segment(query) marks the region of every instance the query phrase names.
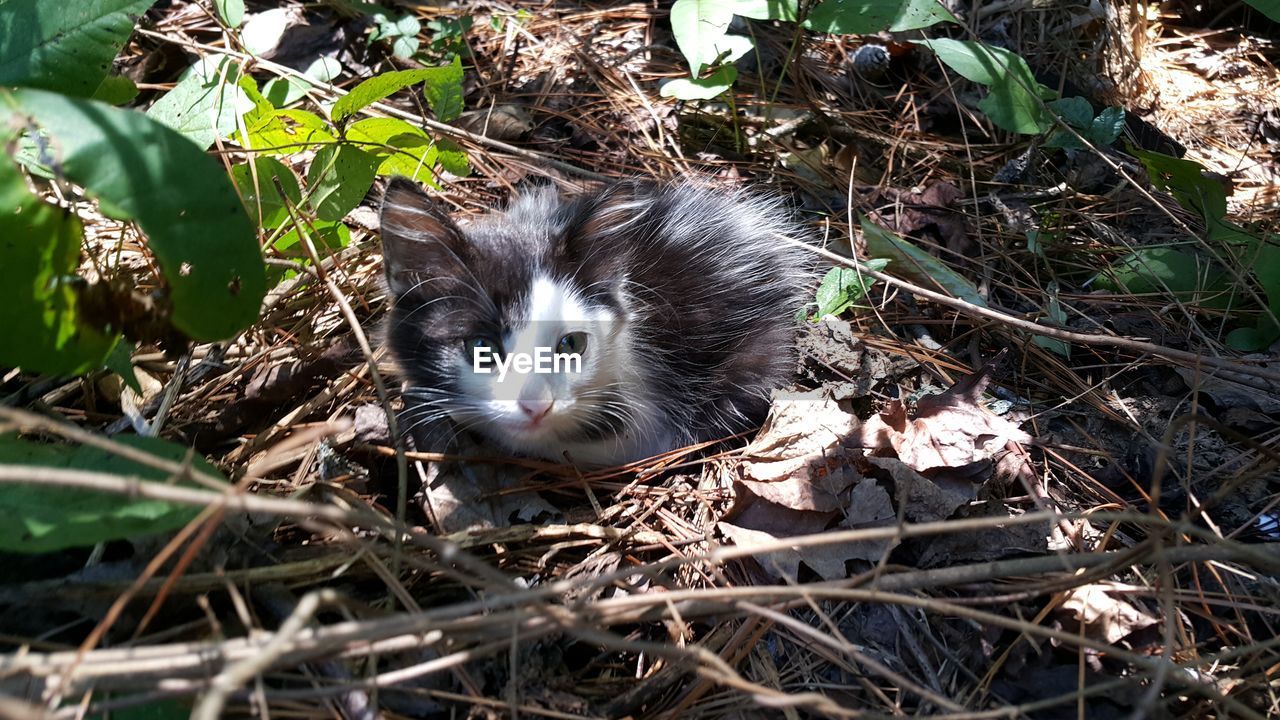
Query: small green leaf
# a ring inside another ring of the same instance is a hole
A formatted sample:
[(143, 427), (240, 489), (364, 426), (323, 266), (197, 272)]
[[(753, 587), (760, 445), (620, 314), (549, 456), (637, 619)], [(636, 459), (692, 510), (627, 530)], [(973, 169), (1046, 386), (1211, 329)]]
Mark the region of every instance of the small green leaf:
[(257, 151), (281, 155), (290, 154), (317, 146), (334, 144), (336, 140), (324, 120), (311, 112), (295, 109), (275, 110), (268, 101), (266, 110), (257, 109), (247, 115), (245, 121), (248, 138), (241, 138), (239, 132), (236, 137), (244, 147)]
[(943, 63), (965, 78), (988, 87), (988, 95), (979, 103), (979, 107), (997, 127), (1021, 134), (1042, 134), (1052, 126), (1052, 119), (1039, 98), (1040, 86), (1023, 58), (1010, 51), (978, 42), (947, 39), (915, 41), (932, 49)]
[[(838, 266), (830, 269), (817, 289), (815, 296), (816, 308), (815, 319), (828, 315), (839, 315), (853, 306), (864, 297), (874, 283), (875, 279), (859, 272), (857, 268)], [(869, 269), (880, 271), (889, 263), (886, 259), (873, 259), (864, 263)]]
[(346, 133), (347, 140), (360, 144), (360, 148), (379, 159), (377, 175), (402, 175), (418, 180), (432, 179), (438, 152), (425, 132), (402, 120), (391, 118), (367, 118), (351, 124)]
[(692, 77), (700, 76), (707, 55), (716, 56), (712, 49), (725, 34), (734, 14), (734, 2), (730, 0), (676, 0), (670, 11), (670, 20), (677, 45), (690, 64)]
[(240, 26), (244, 18), (245, 9), (244, 0), (215, 0), (215, 7), (219, 16), (226, 25), (231, 28), (236, 28)]
[(67, 2), (44, 0), (5, 0), (0, 5), (3, 30), (0, 34), (0, 86), (21, 86), (51, 90), (79, 97), (92, 97), (109, 73), (112, 63), (133, 31), (136, 18), (146, 11), (156, 0), (74, 0)]
[(1093, 110), (1088, 101), (1080, 97), (1070, 97), (1052, 101), (1045, 103), (1049, 109), (1058, 115), (1070, 126), (1082, 131), (1088, 129), (1093, 119)]
[(285, 107), (298, 101), (314, 88), (312, 84), (301, 78), (294, 76), (280, 76), (272, 79), (263, 87), (262, 94), (276, 107)]
[(138, 96), (139, 91), (132, 79), (121, 75), (108, 75), (99, 86), (93, 95), (92, 99), (118, 106), (126, 104)]
[[(451, 93), (457, 96), (457, 106), (461, 106), (461, 62), (455, 58), (454, 63), (448, 66), (388, 72), (363, 81), (335, 103), (332, 112), (334, 122), (342, 122), (370, 104), (377, 102), (405, 88), (424, 82), (437, 85), (435, 92), (440, 93), (438, 101), (444, 103), (453, 102), (452, 98), (445, 97)], [(452, 78), (457, 80), (456, 90), (445, 87)], [(443, 114), (433, 106), (438, 118)], [(451, 106), (442, 109), (450, 110)]]
[(1157, 187), (1170, 191), (1182, 206), (1199, 214), (1207, 220), (1217, 220), (1225, 217), (1227, 211), (1226, 194), (1221, 184), (1203, 174), (1204, 168), (1198, 163), (1131, 147), (1130, 152), (1145, 164), (1152, 183)]
[(1088, 136), (1095, 145), (1110, 145), (1119, 137), (1125, 126), (1125, 112), (1122, 107), (1106, 107), (1092, 122), (1089, 129)]
[(253, 104), (242, 88), (234, 81), (240, 69), (228, 59), (203, 58), (185, 72), (180, 81), (167, 93), (154, 103), (147, 113), (149, 117), (181, 133), (202, 149), (207, 149), (219, 137), (229, 137), (236, 129), (238, 119), (253, 108)]
[(173, 325), (194, 340), (211, 341), (229, 338), (256, 320), (265, 290), (265, 272), (255, 232), (227, 175), (217, 162), (180, 134), (142, 114), (91, 101), (73, 99), (54, 93), (27, 89), (12, 91), (0, 90), (0, 127), (31, 124), (44, 134), (61, 174), (84, 187), (111, 215), (132, 217), (147, 235), (148, 244), (166, 280)]
[(430, 108), (440, 122), (449, 122), (461, 115), (463, 108), (463, 72), (460, 60), (456, 55), (450, 65), (424, 69), (427, 73), (424, 77), (424, 94)]
[[(268, 156), (257, 156), (252, 161), (252, 166), (248, 163), (233, 166), (230, 172), (251, 217), (259, 219), (259, 225), (265, 229), (274, 229), (287, 222), (290, 218), (285, 198), (295, 207), (301, 205), (302, 195), (296, 178), (290, 169), (278, 160)], [(284, 198), (277, 188), (277, 182), (284, 191)], [(254, 176), (256, 172), (256, 187)]]
[(1222, 305), (1222, 295), (1228, 290), (1223, 271), (1210, 265), (1191, 253), (1168, 247), (1149, 247), (1138, 249), (1118, 259), (1096, 283), (1099, 288), (1117, 291), (1122, 290), (1135, 294), (1171, 293), (1182, 302), (1196, 302), (1207, 307)]
[(0, 327), (4, 328), (4, 341), (0, 343), (0, 367), (20, 367), (27, 370), (59, 374), (78, 374), (100, 367), (118, 338), (117, 334), (95, 327), (83, 317), (75, 288), (76, 270), (79, 264), (82, 232), (78, 217), (42, 201), (30, 192), (22, 175), (8, 159), (0, 159), (0, 274)]
[(471, 174), (471, 168), (466, 154), (456, 142), (447, 138), (442, 138), (435, 143), (438, 151), (438, 162), (446, 171), (457, 177), (465, 177)]
[(316, 153), (307, 176), (307, 185), (312, 189), (311, 204), (320, 220), (340, 221), (363, 200), (374, 180), (380, 162), (376, 157), (352, 145), (339, 144), (324, 147)]
[[(1062, 327), (1067, 325), (1067, 314), (1062, 308), (1058, 293), (1059, 288), (1056, 282), (1050, 282), (1046, 290), (1048, 298), (1047, 305), (1045, 309), (1045, 317), (1055, 325)], [(1071, 345), (1063, 340), (1041, 335), (1033, 335), (1032, 341), (1039, 346), (1069, 359), (1071, 352)]]
[(664, 97), (672, 97), (682, 100), (709, 100), (719, 96), (731, 87), (737, 76), (737, 69), (731, 65), (725, 65), (704, 78), (700, 79), (679, 78), (668, 82), (661, 87), (660, 94)]
[(129, 388), (140, 396), (143, 392), (132, 362), (132, 347), (130, 343), (119, 341), (105, 359), (104, 365), (119, 376)]
[(824, 0), (811, 11), (804, 24), (806, 28), (819, 32), (838, 34), (871, 34), (886, 30), (896, 32), (926, 28), (942, 22), (958, 23), (957, 19), (938, 0)]
[[(200, 508), (83, 489), (41, 485), (34, 471), (31, 484), (0, 484), (0, 511), (7, 520), (0, 525), (0, 550), (29, 553), (50, 552), (72, 547), (90, 546), (105, 541), (168, 531), (184, 525), (197, 515)], [(171, 482), (172, 478), (160, 470), (87, 446), (74, 447), (27, 441), (9, 435), (0, 437), (0, 464), (53, 469), (86, 470), (136, 478), (141, 482)], [(161, 439), (121, 435), (117, 442), (172, 461), (185, 461), (191, 453), (189, 449)], [(200, 456), (191, 457), (192, 468), (206, 475), (221, 477), (220, 473)]]
[(894, 274), (907, 279), (928, 289), (935, 290), (940, 289), (953, 297), (979, 307), (987, 307), (987, 303), (970, 281), (962, 277), (939, 260), (908, 241), (876, 225), (864, 217), (861, 221), (861, 225), (868, 255), (885, 258), (893, 262)]

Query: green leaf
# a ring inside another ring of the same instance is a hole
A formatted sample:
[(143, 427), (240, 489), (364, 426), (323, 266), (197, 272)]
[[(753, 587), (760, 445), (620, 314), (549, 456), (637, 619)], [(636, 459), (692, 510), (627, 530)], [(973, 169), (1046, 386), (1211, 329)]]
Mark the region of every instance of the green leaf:
[(133, 100), (140, 92), (131, 78), (119, 75), (108, 75), (99, 86), (92, 98), (93, 99), (117, 106), (123, 105)]
[(168, 284), (174, 326), (196, 341), (211, 341), (229, 338), (256, 320), (265, 288), (264, 268), (254, 228), (221, 165), (184, 137), (143, 114), (43, 91), (27, 90), (0, 91), (0, 126), (32, 124), (45, 134), (61, 174), (85, 188), (103, 207), (136, 220), (148, 237), (148, 243)]
[[(1048, 301), (1045, 310), (1045, 317), (1056, 325), (1064, 327), (1067, 325), (1067, 314), (1062, 308), (1058, 293), (1058, 286), (1056, 282), (1050, 282), (1047, 289)], [(1071, 345), (1065, 341), (1041, 335), (1033, 335), (1032, 340), (1035, 344), (1069, 359), (1071, 351)]]
[(838, 34), (871, 34), (886, 30), (896, 32), (930, 27), (941, 22), (959, 22), (938, 0), (824, 0), (811, 11), (804, 24), (806, 28), (820, 32)]
[(152, 5), (155, 0), (74, 0), (67, 2), (44, 0), (5, 0), (0, 5), (3, 31), (0, 35), (0, 86), (22, 86), (52, 90), (79, 97), (92, 97), (109, 73), (112, 62), (132, 33), (136, 19)]
[(248, 138), (239, 138), (244, 147), (272, 154), (290, 154), (321, 145), (331, 145), (337, 142), (328, 125), (323, 119), (311, 112), (296, 109), (274, 110), (269, 103), (266, 111), (256, 110), (247, 115), (245, 121)]
[(455, 56), (450, 65), (433, 68), (423, 68), (428, 73), (424, 78), (424, 94), (430, 108), (440, 122), (449, 122), (461, 115), (464, 106), (463, 89), (463, 71), (459, 57)]
[(1280, 23), (1280, 0), (1245, 0), (1246, 3), (1274, 22)]
[(998, 128), (1022, 134), (1042, 134), (1052, 126), (1052, 119), (1039, 98), (1040, 87), (1025, 60), (1011, 51), (977, 42), (946, 39), (933, 39), (916, 42), (932, 49), (947, 66), (965, 78), (988, 87), (988, 94), (978, 106)]
[(1139, 248), (1119, 259), (1109, 268), (1107, 275), (1101, 276), (1095, 284), (1100, 288), (1115, 291), (1123, 290), (1135, 294), (1171, 293), (1182, 302), (1195, 302), (1208, 307), (1224, 305), (1222, 296), (1228, 288), (1223, 271), (1210, 266), (1195, 255), (1174, 248), (1162, 247)]
[[(388, 72), (363, 81), (335, 103), (331, 113), (334, 122), (342, 122), (370, 104), (377, 102), (403, 89), (423, 82), (436, 86), (432, 92), (439, 93), (436, 102), (442, 103), (440, 109), (432, 105), (433, 110), (443, 122), (444, 112), (454, 109), (455, 102), (459, 113), (461, 108), (461, 62), (457, 58), (448, 66)], [(456, 88), (445, 87), (456, 79)], [(428, 103), (433, 101), (428, 94)]]
[(1198, 213), (1207, 220), (1219, 220), (1225, 217), (1227, 211), (1226, 194), (1221, 184), (1203, 174), (1204, 168), (1194, 161), (1176, 158), (1158, 153), (1132, 148), (1129, 152), (1142, 161), (1147, 170), (1152, 184), (1171, 193), (1183, 207)]
[(871, 256), (888, 259), (893, 262), (894, 274), (907, 279), (923, 287), (933, 290), (940, 289), (951, 296), (979, 307), (987, 307), (987, 303), (970, 281), (959, 275), (939, 260), (908, 241), (876, 225), (864, 217), (860, 220), (867, 252)]
[[(265, 229), (274, 229), (286, 223), (290, 218), (285, 198), (296, 208), (302, 203), (302, 196), (298, 181), (290, 169), (278, 160), (268, 156), (259, 156), (252, 159), (252, 164), (246, 163), (232, 167), (231, 174), (251, 218), (259, 218), (259, 226)], [(284, 192), (284, 198), (277, 188), (277, 179)]]
[(1095, 145), (1110, 145), (1119, 137), (1125, 126), (1125, 112), (1122, 107), (1106, 107), (1091, 123), (1087, 135)]
[(758, 20), (776, 20), (792, 22), (798, 19), (798, 0), (730, 0), (731, 9), (735, 15)]
[[(197, 515), (200, 508), (83, 489), (42, 485), (37, 483), (0, 485), (0, 511), (7, 520), (0, 525), (0, 549), (28, 553), (50, 552), (72, 547), (89, 546), (105, 541), (168, 531), (183, 526)], [(172, 482), (171, 478), (164, 472), (95, 448), (32, 442), (10, 436), (0, 436), (0, 464), (41, 468), (86, 470), (136, 478), (141, 482)], [(183, 462), (192, 453), (189, 449), (161, 439), (121, 435), (117, 442), (169, 460)], [(194, 470), (220, 478), (220, 473), (201, 457), (191, 457)]]
[(380, 161), (376, 171), (378, 175), (402, 175), (417, 180), (432, 179), (438, 153), (429, 136), (420, 129), (402, 120), (391, 118), (367, 118), (352, 124), (346, 133), (347, 140), (360, 144), (361, 149), (375, 156)]
[(172, 89), (153, 104), (146, 115), (181, 133), (202, 149), (207, 149), (219, 137), (229, 137), (236, 129), (239, 118), (253, 108), (253, 104), (242, 88), (234, 82), (240, 68), (228, 60), (209, 57), (200, 60), (185, 72), (181, 79)]
[[(874, 283), (875, 279), (859, 272), (857, 268), (838, 266), (830, 269), (817, 289), (815, 296), (816, 306), (815, 319), (828, 315), (839, 315), (853, 306), (864, 297)], [(883, 270), (888, 263), (886, 259), (874, 259), (864, 263), (867, 267), (877, 271)]]
[(0, 273), (0, 327), (4, 328), (4, 341), (0, 343), (0, 366), (59, 374), (79, 374), (100, 367), (119, 336), (95, 327), (83, 317), (75, 289), (76, 269), (79, 264), (82, 230), (78, 218), (57, 207), (47, 204), (29, 192), (24, 177), (8, 159), (0, 159)]
[(1089, 128), (1093, 118), (1093, 110), (1088, 101), (1080, 97), (1068, 97), (1046, 103), (1048, 108), (1062, 118), (1065, 123), (1078, 130), (1083, 131)]
[(731, 65), (725, 65), (706, 77), (701, 79), (680, 78), (669, 81), (661, 87), (660, 94), (664, 97), (672, 97), (682, 100), (708, 100), (719, 96), (731, 87), (737, 76), (737, 69)]
[(215, 0), (215, 7), (219, 16), (226, 25), (231, 28), (239, 27), (243, 21), (245, 10), (244, 0)]
[(307, 184), (312, 189), (311, 204), (320, 220), (340, 221), (363, 200), (373, 182), (379, 163), (376, 157), (354, 146), (342, 144), (327, 146), (318, 151), (308, 171)]
[[(447, 138), (442, 138), (435, 143), (438, 151), (438, 162), (446, 171), (458, 177), (465, 177), (471, 174), (471, 168), (466, 154), (456, 142)], [(427, 181), (434, 185), (433, 181)]]
[(670, 11), (670, 20), (677, 45), (689, 63), (694, 79), (699, 76), (708, 56), (715, 57), (714, 47), (724, 36), (733, 17), (735, 3), (731, 0), (676, 0)]
[(132, 362), (132, 345), (125, 342), (118, 342), (103, 362), (106, 367), (120, 376), (126, 385), (140, 396), (143, 392)]

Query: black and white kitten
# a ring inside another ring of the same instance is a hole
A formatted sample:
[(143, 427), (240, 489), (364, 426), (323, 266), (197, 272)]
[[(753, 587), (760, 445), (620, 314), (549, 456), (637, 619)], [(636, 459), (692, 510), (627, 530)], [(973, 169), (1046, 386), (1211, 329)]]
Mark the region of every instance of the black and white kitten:
[[(635, 181), (615, 184), (599, 192), (565, 199), (549, 187), (516, 197), (504, 210), (459, 226), (411, 181), (396, 177), (385, 194), (381, 216), (384, 261), (393, 301), (388, 340), (406, 380), (404, 424), (412, 429), (444, 422), (478, 433), (512, 452), (589, 466), (620, 464), (748, 429), (763, 420), (772, 390), (786, 383), (794, 367), (794, 324), (809, 287), (809, 255), (779, 238), (802, 236), (778, 201), (750, 194)], [(538, 360), (559, 355), (565, 362), (556, 365)]]

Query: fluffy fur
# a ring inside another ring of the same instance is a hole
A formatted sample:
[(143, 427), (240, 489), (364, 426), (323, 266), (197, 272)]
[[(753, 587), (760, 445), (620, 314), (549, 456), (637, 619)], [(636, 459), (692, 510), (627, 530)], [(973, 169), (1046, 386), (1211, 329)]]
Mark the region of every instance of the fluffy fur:
[[(518, 197), (504, 210), (460, 227), (411, 182), (395, 178), (384, 197), (381, 222), (386, 272), (394, 302), (388, 340), (405, 376), (405, 425), (438, 446), (440, 424), (475, 431), (513, 452), (588, 465), (622, 463), (746, 430), (763, 419), (771, 390), (786, 383), (794, 366), (794, 321), (809, 289), (809, 258), (777, 236), (801, 236), (778, 201), (744, 192), (727, 193), (687, 186), (625, 181), (596, 193), (565, 199), (548, 187)], [(585, 342), (580, 371), (546, 374), (509, 372), (505, 380), (474, 372), (471, 353), (478, 340), (507, 354), (553, 346), (569, 335)]]

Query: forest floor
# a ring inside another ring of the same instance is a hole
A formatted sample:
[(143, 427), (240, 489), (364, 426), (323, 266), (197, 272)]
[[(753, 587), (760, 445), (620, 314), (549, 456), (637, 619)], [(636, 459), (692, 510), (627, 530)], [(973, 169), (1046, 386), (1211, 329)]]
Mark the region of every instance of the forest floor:
[[(114, 716), (182, 717), (192, 709), (265, 717), (871, 717), (924, 714), (947, 718), (1276, 717), (1280, 708), (1280, 361), (1273, 350), (1237, 351), (1227, 335), (1265, 316), (1267, 302), (1219, 300), (1279, 293), (1250, 259), (1217, 244), (1174, 180), (1153, 178), (1131, 149), (1186, 153), (1225, 194), (1228, 220), (1260, 237), (1280, 231), (1280, 32), (1240, 3), (1195, 11), (1151, 5), (991, 3), (961, 16), (966, 24), (884, 36), (822, 35), (773, 21), (734, 25), (757, 43), (725, 97), (683, 102), (660, 95), (663, 83), (688, 74), (663, 3), (412, 4), (422, 40), (417, 60), (394, 58), (390, 41), (369, 40), (374, 22), (335, 3), (248, 3), (249, 17), (277, 5), (290, 13), (284, 36), (252, 71), (259, 82), (327, 56), (340, 63), (339, 90), (378, 73), (462, 57), (466, 113), (440, 132), (467, 151), (471, 174), (443, 176), (437, 196), (461, 217), (486, 212), (527, 182), (553, 182), (569, 193), (618, 176), (759, 187), (785, 197), (830, 254), (888, 258), (884, 237), (862, 231), (862, 217), (925, 250), (896, 259), (854, 308), (805, 322), (795, 385), (805, 402), (778, 401), (764, 431), (714, 455), (689, 451), (599, 473), (490, 457), (468, 463), (410, 453), (389, 432), (385, 409), (398, 407), (396, 374), (376, 340), (387, 306), (376, 227), (377, 188), (345, 221), (351, 240), (324, 259), (327, 283), (296, 274), (271, 291), (261, 321), (234, 342), (196, 346), (179, 359), (151, 347), (134, 354), (141, 395), (104, 373), (70, 382), (4, 375), (4, 401), (108, 434), (160, 421), (163, 436), (193, 447), (255, 498), (246, 512), (208, 511), (179, 536), (108, 544), (102, 551), (4, 559), (2, 642), (14, 651), (0, 689), (32, 699), (64, 698), (62, 715), (118, 709)], [(1115, 145), (1066, 151), (996, 129), (976, 107), (981, 92), (908, 40), (922, 36), (978, 39), (1017, 51), (1053, 90), (1127, 110), (1133, 118)], [(209, 4), (172, 0), (150, 10), (119, 62), (149, 103), (196, 60), (235, 49)], [(432, 118), (419, 93), (402, 92), (384, 101), (403, 117)], [(872, 75), (853, 69), (852, 53), (879, 43), (889, 60)], [(370, 511), (417, 529), (397, 540), (370, 528)], [(90, 237), (118, 237), (118, 224), (86, 216)], [(331, 85), (316, 81), (302, 108), (334, 99)], [(351, 318), (373, 339), (374, 364), (363, 358)], [(230, 166), (244, 153), (221, 139), (214, 149)], [(311, 158), (305, 154), (281, 158), (302, 177)], [(1161, 265), (1154, 276), (1132, 271), (1133, 263)]]

